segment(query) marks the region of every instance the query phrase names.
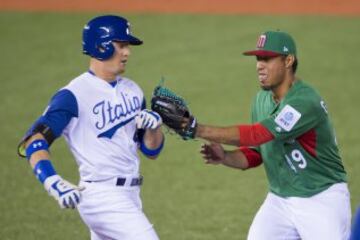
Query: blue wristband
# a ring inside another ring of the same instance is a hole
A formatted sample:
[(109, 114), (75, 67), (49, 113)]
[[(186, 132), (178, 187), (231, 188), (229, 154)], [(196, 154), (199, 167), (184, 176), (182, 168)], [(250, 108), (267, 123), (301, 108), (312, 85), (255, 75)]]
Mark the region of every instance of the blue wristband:
[(33, 170), (34, 173), (40, 182), (43, 183), (47, 178), (51, 176), (56, 175), (56, 172), (51, 163), (50, 160), (40, 160), (35, 166)]
[(26, 149), (26, 156), (28, 160), (30, 159), (32, 154), (36, 152), (41, 150), (45, 150), (48, 151), (48, 146), (49, 148), (47, 141), (43, 139), (37, 139), (30, 143)]
[(147, 148), (147, 147), (144, 142), (145, 141), (141, 141), (140, 148), (141, 152), (148, 156), (152, 157), (158, 155), (161, 151), (164, 145), (165, 138), (163, 138), (163, 140), (159, 147), (155, 149), (151, 149)]

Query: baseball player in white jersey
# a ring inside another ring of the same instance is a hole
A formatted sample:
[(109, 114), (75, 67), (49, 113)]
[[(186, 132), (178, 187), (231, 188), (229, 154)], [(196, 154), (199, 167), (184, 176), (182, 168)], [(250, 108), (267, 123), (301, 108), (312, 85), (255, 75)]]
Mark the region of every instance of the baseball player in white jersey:
[[(139, 172), (139, 164), (138, 149), (149, 158), (156, 158), (161, 151), (164, 143), (164, 138), (161, 128), (162, 120), (158, 114), (146, 109), (144, 95), (141, 89), (135, 82), (119, 75), (124, 72), (130, 53), (130, 45), (141, 45), (142, 41), (131, 35), (129, 24), (127, 20), (118, 16), (107, 15), (94, 18), (83, 28), (83, 52), (91, 57), (89, 70), (74, 79), (54, 95), (43, 115), (35, 122), (19, 145), (19, 154), (27, 157), (36, 176), (43, 185), (50, 195), (54, 197), (62, 208), (77, 208), (83, 220), (90, 229), (92, 240), (120, 239), (125, 240), (155, 240), (159, 238), (143, 212), (140, 197), (140, 186), (143, 180)], [(80, 182), (77, 187), (63, 179), (57, 174), (50, 161), (49, 148), (53, 141), (62, 135), (65, 137), (66, 141), (78, 164), (80, 175)]]

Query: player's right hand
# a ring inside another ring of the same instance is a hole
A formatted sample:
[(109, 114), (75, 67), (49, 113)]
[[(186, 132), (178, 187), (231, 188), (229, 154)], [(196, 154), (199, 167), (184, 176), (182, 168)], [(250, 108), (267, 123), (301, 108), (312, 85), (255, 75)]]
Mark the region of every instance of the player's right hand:
[(135, 118), (136, 125), (138, 129), (156, 129), (161, 126), (162, 122), (162, 118), (160, 116), (157, 112), (146, 109), (145, 109), (141, 111)]
[(203, 158), (204, 158), (206, 164), (221, 164), (225, 159), (225, 152), (221, 144), (212, 142), (211, 144), (204, 144), (202, 145), (200, 153), (201, 153)]
[(80, 203), (81, 197), (80, 191), (84, 190), (80, 188), (79, 187), (74, 185), (63, 179), (58, 175), (54, 175), (47, 178), (46, 179), (44, 183), (44, 186), (48, 193), (57, 200), (61, 208), (72, 208), (72, 209), (76, 208), (79, 203)]

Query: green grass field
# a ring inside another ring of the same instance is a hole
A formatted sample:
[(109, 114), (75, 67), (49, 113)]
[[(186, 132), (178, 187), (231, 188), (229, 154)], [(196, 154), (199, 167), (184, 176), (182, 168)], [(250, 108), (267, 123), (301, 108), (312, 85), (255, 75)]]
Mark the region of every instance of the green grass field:
[[(181, 15), (126, 15), (132, 22), (134, 34), (146, 41), (142, 47), (134, 47), (126, 75), (140, 83), (148, 99), (161, 76), (165, 76), (167, 85), (188, 99), (193, 112), (202, 123), (225, 125), (249, 122), (250, 101), (258, 89), (254, 58), (242, 57), (242, 51), (254, 48), (259, 32), (270, 29), (279, 29), (291, 32), (298, 44), (299, 62), (298, 76), (315, 86), (326, 100), (336, 131), (344, 163), (348, 173), (353, 212), (360, 201), (360, 140), (358, 123), (360, 116), (359, 76), (360, 59), (356, 55), (360, 46), (360, 18), (320, 17), (276, 17)], [(89, 239), (88, 231), (76, 211), (60, 210), (56, 202), (50, 198), (34, 177), (26, 161), (16, 156), (17, 143), (30, 125), (44, 110), (51, 95), (75, 76), (87, 70), (87, 58), (81, 54), (81, 28), (93, 14), (68, 14), (18, 13), (0, 12), (0, 63), (1, 69), (0, 106), (1, 118), (0, 131), (2, 138), (0, 146), (0, 240), (75, 239)], [(219, 166), (204, 165), (198, 153), (202, 141), (185, 142), (173, 135), (167, 134), (165, 149), (157, 161), (142, 160), (142, 173), (145, 177), (142, 193), (144, 210), (153, 223), (161, 239), (180, 240), (226, 240), (245, 239), (248, 228), (267, 191), (267, 182), (263, 167), (248, 171), (239, 171)], [(63, 140), (59, 139), (52, 147), (53, 161), (58, 172), (65, 178), (74, 182), (78, 181), (77, 167)]]

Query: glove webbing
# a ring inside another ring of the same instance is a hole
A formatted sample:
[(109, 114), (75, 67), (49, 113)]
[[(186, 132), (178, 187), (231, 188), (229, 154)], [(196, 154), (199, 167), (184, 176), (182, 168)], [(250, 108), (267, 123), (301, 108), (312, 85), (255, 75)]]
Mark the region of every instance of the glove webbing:
[(178, 104), (182, 106), (186, 107), (187, 104), (186, 103), (184, 99), (180, 96), (179, 96), (173, 92), (169, 89), (162, 86), (157, 86), (154, 90), (154, 91), (153, 95), (156, 96), (169, 98), (173, 100)]

